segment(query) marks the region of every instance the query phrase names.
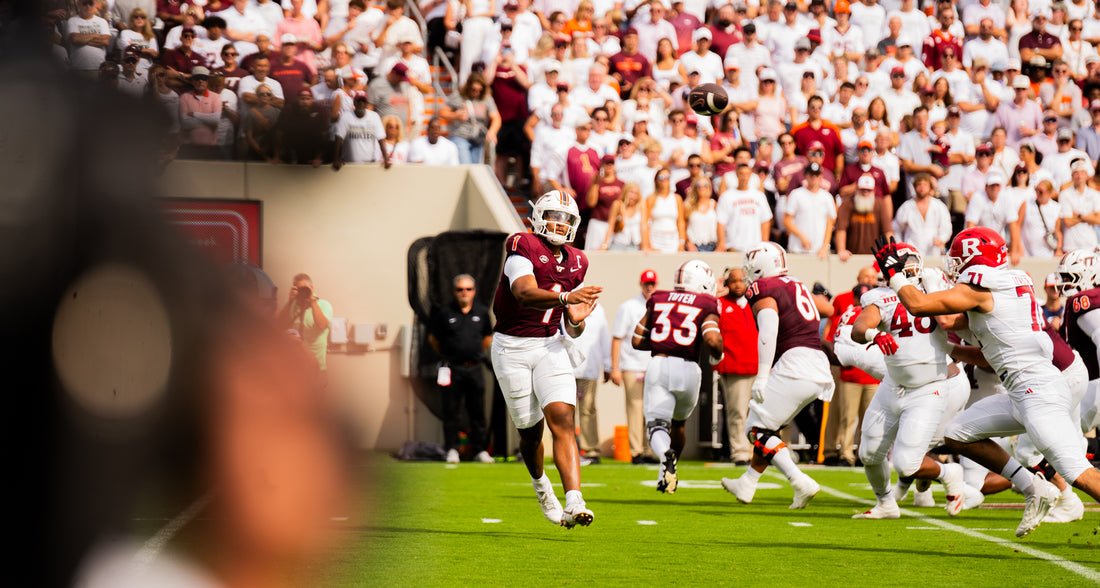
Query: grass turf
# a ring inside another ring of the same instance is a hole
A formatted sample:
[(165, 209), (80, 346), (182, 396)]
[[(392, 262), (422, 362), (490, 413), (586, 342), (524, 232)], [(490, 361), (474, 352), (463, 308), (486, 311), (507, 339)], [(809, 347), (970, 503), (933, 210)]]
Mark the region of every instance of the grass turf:
[[(607, 463), (582, 469), (582, 490), (596, 520), (590, 528), (557, 529), (542, 517), (525, 468), (516, 462), (489, 464), (400, 463), (373, 456), (364, 466), (362, 478), (371, 482), (356, 494), (366, 509), (348, 521), (348, 537), (333, 566), (319, 573), (319, 585), (352, 586), (385, 584), (450, 586), (560, 584), (623, 585), (650, 583), (690, 585), (843, 586), (1100, 586), (1100, 537), (1094, 533), (1100, 514), (1086, 497), (1086, 519), (1068, 524), (1045, 524), (1021, 541), (1013, 536), (1021, 515), (1021, 497), (1009, 492), (987, 497), (987, 503), (1018, 503), (1010, 506), (966, 511), (952, 519), (944, 513), (942, 487), (933, 484), (939, 507), (917, 509), (907, 500), (900, 520), (852, 520), (851, 515), (866, 509), (872, 496), (861, 469), (812, 467), (805, 470), (824, 487), (805, 511), (788, 510), (792, 492), (786, 480), (768, 470), (752, 504), (742, 505), (720, 487), (720, 478), (738, 476), (744, 468), (684, 461), (678, 467), (681, 486), (673, 496), (655, 491), (656, 468)], [(556, 471), (547, 464), (559, 498), (565, 500)]]

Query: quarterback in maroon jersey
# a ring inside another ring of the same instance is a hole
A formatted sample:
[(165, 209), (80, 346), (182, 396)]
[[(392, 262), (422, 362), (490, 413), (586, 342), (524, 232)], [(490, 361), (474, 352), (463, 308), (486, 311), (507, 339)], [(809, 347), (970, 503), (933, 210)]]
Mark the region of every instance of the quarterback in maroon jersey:
[(705, 344), (712, 362), (717, 363), (723, 351), (723, 342), (718, 323), (718, 303), (715, 297), (715, 279), (711, 268), (702, 261), (692, 260), (682, 264), (676, 272), (673, 291), (655, 291), (648, 300), (645, 314), (635, 328), (631, 344), (638, 349), (651, 351), (653, 357), (649, 365), (644, 384), (644, 413), (652, 450), (661, 458), (657, 486), (660, 492), (674, 493), (677, 487), (676, 462), (685, 445), (685, 423), (697, 404), (700, 390), (701, 371), (697, 362), (701, 343)]
[(746, 253), (744, 267), (745, 278), (751, 282), (747, 294), (754, 313), (759, 331), (758, 346), (759, 362), (746, 424), (754, 449), (750, 467), (737, 479), (722, 478), (722, 486), (744, 504), (752, 501), (761, 473), (772, 463), (788, 478), (794, 491), (792, 509), (802, 509), (821, 490), (817, 483), (799, 469), (779, 435), (779, 430), (786, 425), (808, 404), (818, 398), (829, 402), (833, 394), (834, 386), (828, 360), (822, 349), (818, 335), (820, 315), (812, 295), (802, 282), (788, 275), (785, 250), (775, 242), (763, 242)]
[[(505, 267), (494, 299), (494, 312), (497, 319), (490, 357), (511, 417), (520, 434), (520, 450), (530, 475), (544, 515), (551, 522), (570, 528), (578, 524), (586, 526), (592, 523), (593, 514), (586, 506), (580, 491), (580, 469), (573, 418), (576, 401), (576, 384), (572, 368), (584, 358), (576, 358), (571, 339), (584, 331), (584, 319), (591, 313), (602, 288), (582, 285), (589, 264), (583, 252), (570, 246), (580, 222), (580, 215), (573, 197), (555, 189), (543, 195), (534, 204), (531, 217), (534, 233), (518, 233), (507, 237)], [(566, 492), (566, 505), (563, 509), (543, 468), (544, 452), (542, 444), (544, 421), (548, 424), (553, 438), (554, 460)], [(566, 319), (565, 334), (560, 328), (563, 311)]]

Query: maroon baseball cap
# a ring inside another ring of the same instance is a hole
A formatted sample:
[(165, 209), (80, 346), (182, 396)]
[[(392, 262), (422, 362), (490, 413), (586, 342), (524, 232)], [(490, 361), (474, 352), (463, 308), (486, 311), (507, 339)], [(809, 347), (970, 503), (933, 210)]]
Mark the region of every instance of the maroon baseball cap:
[(820, 141), (816, 141), (811, 142), (807, 147), (807, 151), (820, 150), (824, 150), (824, 145)]
[(658, 283), (657, 275), (655, 271), (651, 269), (647, 269), (641, 273), (640, 280), (640, 284), (651, 283)]
[(610, 154), (603, 156), (600, 161), (601, 165), (615, 164), (615, 156)]
[(398, 77), (403, 80), (407, 78), (408, 67), (404, 63), (398, 62), (393, 67), (390, 72)]

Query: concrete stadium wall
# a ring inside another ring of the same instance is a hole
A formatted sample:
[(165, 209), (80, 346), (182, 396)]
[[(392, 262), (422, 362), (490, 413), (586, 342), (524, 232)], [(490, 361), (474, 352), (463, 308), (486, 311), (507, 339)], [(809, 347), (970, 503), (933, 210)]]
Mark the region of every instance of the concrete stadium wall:
[[(360, 447), (367, 449), (394, 449), (407, 440), (442, 441), (442, 426), (416, 398), (400, 372), (401, 349), (397, 344), (400, 328), (413, 322), (406, 294), (406, 256), (409, 245), (418, 238), (450, 230), (473, 229), (522, 230), (522, 224), (487, 166), (451, 168), (348, 166), (338, 173), (328, 168), (273, 166), (264, 164), (177, 162), (167, 168), (161, 195), (175, 197), (259, 200), (263, 203), (263, 267), (280, 288), (280, 298), (285, 296), (294, 273), (309, 272), (320, 295), (332, 302), (336, 315), (354, 323), (387, 323), (388, 335), (369, 347), (336, 347), (329, 352), (329, 376), (342, 408), (356, 425)], [(620, 303), (638, 293), (637, 279), (645, 268), (657, 271), (661, 288), (670, 288), (674, 270), (685, 260), (697, 257), (709, 263), (717, 274), (742, 262), (741, 254), (652, 254), (591, 251), (587, 283), (605, 287), (602, 299), (610, 323)], [(836, 294), (853, 286), (859, 267), (871, 263), (871, 256), (856, 256), (844, 263), (833, 256), (826, 260), (805, 256), (789, 256), (793, 274), (809, 284), (820, 280)], [(622, 388), (602, 382), (597, 393), (600, 435), (608, 447), (616, 425), (626, 424)], [(1027, 259), (1020, 265), (1039, 281), (1055, 267), (1056, 260)], [(925, 264), (938, 267), (940, 259), (928, 259)], [(697, 437), (695, 431), (688, 429), (689, 442)]]

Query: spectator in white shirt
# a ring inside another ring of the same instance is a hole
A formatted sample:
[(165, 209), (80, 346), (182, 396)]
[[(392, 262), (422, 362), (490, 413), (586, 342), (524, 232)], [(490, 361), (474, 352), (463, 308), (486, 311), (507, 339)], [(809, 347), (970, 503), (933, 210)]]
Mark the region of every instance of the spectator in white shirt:
[(770, 229), (773, 215), (765, 196), (761, 190), (752, 188), (754, 177), (751, 165), (742, 162), (736, 169), (737, 187), (726, 191), (720, 195), (716, 208), (719, 230), (725, 232), (725, 247), (727, 251), (748, 251), (763, 241), (769, 240)]
[(723, 59), (715, 53), (710, 51), (712, 36), (710, 29), (701, 26), (692, 33), (693, 49), (680, 55), (680, 63), (689, 71), (695, 69), (701, 73), (700, 83), (716, 83), (722, 80), (724, 73)]
[(965, 219), (967, 228), (979, 226), (987, 227), (1007, 236), (1009, 255), (1013, 265), (1018, 264), (1023, 252), (1020, 236), (1019, 212), (1020, 204), (1001, 195), (1006, 179), (999, 173), (991, 173), (986, 177), (985, 190), (974, 194), (968, 203)]
[(456, 166), (460, 164), (457, 146), (447, 138), (442, 136), (442, 123), (438, 117), (432, 117), (428, 123), (426, 135), (415, 138), (410, 144), (408, 152), (408, 163), (419, 163), (436, 166)]
[(1021, 223), (1021, 239), (1027, 256), (1046, 258), (1059, 257), (1063, 254), (1062, 247), (1063, 236), (1060, 218), (1060, 204), (1052, 198), (1055, 192), (1050, 180), (1042, 180), (1034, 187), (1035, 199), (1025, 203), (1025, 213)]
[(791, 237), (788, 243), (788, 251), (792, 253), (814, 253), (821, 259), (828, 257), (836, 215), (835, 200), (831, 193), (821, 188), (821, 178), (822, 168), (819, 164), (811, 163), (805, 167), (803, 186), (795, 189), (788, 195), (783, 222)]
[(895, 215), (893, 223), (895, 237), (900, 241), (911, 244), (924, 256), (937, 256), (942, 254), (945, 246), (952, 233), (950, 214), (946, 205), (934, 196), (933, 179), (929, 174), (920, 173), (912, 180), (915, 197), (903, 203)]
[(1100, 193), (1088, 186), (1088, 180), (1093, 171), (1087, 160), (1075, 162), (1072, 168), (1072, 185), (1061, 191), (1059, 198), (1061, 223), (1063, 228), (1063, 251), (1086, 248), (1091, 249), (1100, 243), (1095, 228), (1100, 225)]

